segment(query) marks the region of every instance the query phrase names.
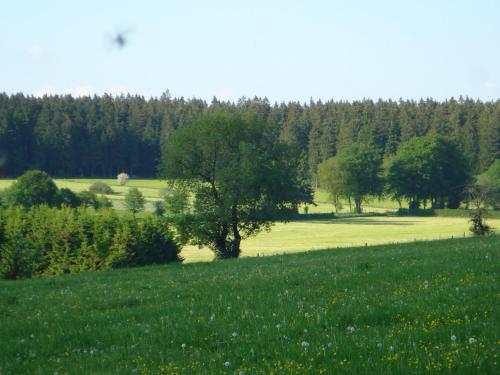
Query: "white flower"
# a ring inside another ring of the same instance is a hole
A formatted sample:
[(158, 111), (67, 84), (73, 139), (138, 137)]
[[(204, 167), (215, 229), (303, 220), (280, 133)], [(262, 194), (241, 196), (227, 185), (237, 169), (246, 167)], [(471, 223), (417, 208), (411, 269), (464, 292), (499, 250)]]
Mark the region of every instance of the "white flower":
[(395, 349), (394, 348), (393, 346), (390, 346), (389, 349), (391, 352)]
[(183, 343), (181, 346), (182, 349), (185, 349), (186, 348), (186, 344)]
[(303, 341), (301, 344), (302, 347), (307, 348), (309, 345), (310, 344), (306, 341)]
[(454, 335), (452, 335), (451, 338), (452, 341), (456, 341), (457, 339), (458, 338)]
[(473, 337), (470, 337), (469, 340), (469, 344), (474, 344), (476, 341), (477, 340)]
[(327, 345), (329, 348), (332, 347), (332, 343), (330, 342), (329, 341)]
[(238, 334), (235, 332), (233, 332), (232, 335), (232, 337), (237, 337)]
[(306, 312), (304, 315), (307, 319), (309, 317), (309, 313)]
[(118, 184), (122, 186), (127, 184), (127, 183), (129, 179), (129, 175), (126, 173), (123, 172), (117, 175), (117, 180)]
[(355, 327), (353, 326), (348, 326), (347, 329), (348, 332), (353, 333), (355, 331)]
[(228, 367), (232, 364), (228, 361), (226, 361), (224, 364), (225, 367)]
[(276, 324), (276, 328), (279, 329), (281, 328), (281, 325), (280, 324)]
[(429, 284), (429, 283), (426, 279), (424, 282), (424, 288), (428, 288)]
[(244, 375), (244, 371), (239, 371), (238, 375)]

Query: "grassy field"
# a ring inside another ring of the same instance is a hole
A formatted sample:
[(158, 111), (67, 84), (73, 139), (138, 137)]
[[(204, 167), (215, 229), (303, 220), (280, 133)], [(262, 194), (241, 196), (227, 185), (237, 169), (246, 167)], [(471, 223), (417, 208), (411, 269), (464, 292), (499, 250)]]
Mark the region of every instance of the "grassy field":
[[(59, 188), (64, 187), (68, 188), (75, 192), (86, 190), (96, 181), (101, 181), (111, 186), (116, 194), (106, 195), (113, 203), (115, 208), (122, 209), (123, 207), (121, 203), (129, 187), (138, 187), (145, 197), (148, 203), (146, 208), (151, 211), (152, 207), (151, 203), (161, 199), (161, 190), (167, 188), (167, 182), (163, 180), (153, 179), (130, 179), (126, 186), (122, 186), (118, 185), (116, 179), (56, 179), (54, 180)], [(335, 211), (334, 207), (325, 191), (318, 190), (315, 195), (315, 200), (316, 206), (312, 205), (308, 206), (309, 213), (331, 213)], [(374, 199), (364, 205), (364, 211), (369, 213), (372, 212), (377, 213), (396, 210), (398, 207), (398, 203), (388, 200), (380, 200)], [(10, 186), (14, 180), (10, 179), (0, 179), (0, 189)], [(341, 212), (349, 212), (349, 207), (346, 201)], [(301, 208), (302, 213), (305, 208)]]
[(498, 282), (500, 241), (498, 237), (474, 238), (357, 248), (218, 262), (161, 266), (0, 283), (0, 374), (110, 374), (125, 373), (158, 374), (325, 374), (340, 373), (363, 374), (404, 374), (435, 373), (463, 374), (498, 373), (498, 333), (500, 329)]
[[(411, 241), (418, 240), (430, 240), (469, 236), (469, 224), (467, 218), (419, 217), (378, 216), (373, 217), (358, 217), (320, 220), (294, 221), (287, 223), (278, 223), (273, 226), (270, 232), (263, 232), (242, 242), (242, 256), (272, 255), (277, 254), (338, 247), (357, 246)], [(194, 246), (188, 246), (183, 249), (182, 254), (186, 262), (211, 260), (214, 254), (207, 248), (200, 249)], [(500, 219), (492, 219), (487, 222), (498, 231), (500, 231)]]
[[(242, 242), (242, 256), (272, 255), (291, 252), (296, 252), (338, 247), (370, 245), (388, 243), (397, 243), (418, 240), (429, 240), (469, 236), (468, 229), (469, 225), (467, 217), (418, 217), (377, 216), (373, 217), (356, 217), (294, 221), (287, 223), (276, 223), (270, 232), (264, 232), (255, 237), (247, 239)], [(115, 179), (55, 179), (56, 184), (60, 187), (66, 187), (76, 192), (88, 189), (94, 181), (103, 181), (110, 185), (116, 193), (108, 196), (113, 202), (115, 208), (122, 209), (121, 202), (128, 188), (133, 186), (137, 187), (142, 191), (149, 203), (148, 209), (151, 209), (151, 202), (161, 199), (161, 190), (167, 187), (166, 181), (151, 179), (131, 179), (126, 186), (119, 186)], [(181, 253), (186, 262), (208, 261), (213, 259), (213, 254), (209, 249), (192, 246), (186, 246)], [(318, 206), (309, 206), (309, 213), (313, 214), (324, 213), (331, 213), (334, 209), (333, 205), (329, 203), (327, 193), (319, 189), (314, 196)], [(374, 200), (365, 207), (365, 211), (377, 213), (397, 210), (397, 202)], [(500, 217), (487, 221), (491, 226), (500, 232)], [(0, 189), (9, 186), (14, 180), (0, 180)], [(345, 207), (344, 212), (349, 208)]]
[[(161, 199), (161, 190), (167, 187), (166, 181), (154, 179), (131, 179), (126, 186), (120, 186), (115, 179), (55, 179), (54, 181), (59, 188), (65, 187), (75, 192), (86, 190), (96, 181), (102, 181), (112, 187), (114, 194), (106, 195), (113, 203), (114, 208), (119, 209), (123, 209), (122, 201), (126, 193), (130, 187), (138, 187), (143, 194), (147, 202), (146, 207), (147, 210), (152, 211), (152, 202)], [(10, 186), (14, 180), (6, 179), (2, 179), (0, 182), (0, 189)]]

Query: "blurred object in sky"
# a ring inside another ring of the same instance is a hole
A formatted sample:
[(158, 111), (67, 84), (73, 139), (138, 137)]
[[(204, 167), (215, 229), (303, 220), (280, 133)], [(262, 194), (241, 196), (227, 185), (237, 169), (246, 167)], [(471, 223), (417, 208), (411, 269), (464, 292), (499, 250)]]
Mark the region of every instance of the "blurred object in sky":
[(117, 33), (115, 37), (113, 38), (113, 42), (117, 47), (122, 48), (126, 45), (128, 41), (124, 33)]
[(125, 48), (130, 42), (130, 36), (131, 30), (119, 30), (110, 35), (109, 38), (112, 46), (121, 49)]

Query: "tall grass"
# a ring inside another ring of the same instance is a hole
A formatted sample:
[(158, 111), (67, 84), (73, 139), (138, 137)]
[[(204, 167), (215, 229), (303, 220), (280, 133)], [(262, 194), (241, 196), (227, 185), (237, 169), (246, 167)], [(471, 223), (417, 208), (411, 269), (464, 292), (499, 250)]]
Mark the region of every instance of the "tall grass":
[(0, 374), (115, 374), (119, 373), (166, 374), (405, 374), (438, 373), (461, 374), (498, 373), (498, 334), (500, 327), (498, 308), (498, 281), (500, 237), (490, 237), (391, 245), (217, 262), (149, 267), (10, 282), (0, 282)]

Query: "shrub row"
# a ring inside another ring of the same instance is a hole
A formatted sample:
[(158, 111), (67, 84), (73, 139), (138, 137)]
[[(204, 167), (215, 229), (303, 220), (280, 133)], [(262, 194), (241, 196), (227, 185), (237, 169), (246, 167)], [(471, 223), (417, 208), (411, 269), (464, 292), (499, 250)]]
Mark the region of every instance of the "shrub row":
[[(471, 215), (471, 210), (461, 209), (411, 209), (401, 208), (397, 210), (396, 215), (403, 216), (427, 216), (450, 217), (458, 217), (469, 218)], [(489, 218), (500, 218), (500, 211), (496, 210), (488, 210), (486, 216)]]
[(181, 261), (179, 254), (180, 248), (164, 218), (158, 217), (136, 218), (131, 215), (118, 214), (112, 210), (106, 209), (96, 211), (82, 207), (76, 208), (63, 207), (59, 209), (41, 205), (27, 210), (20, 207), (14, 207), (0, 210), (0, 278), (15, 279), (40, 275), (52, 275), (95, 270), (156, 264)]

